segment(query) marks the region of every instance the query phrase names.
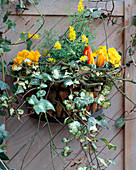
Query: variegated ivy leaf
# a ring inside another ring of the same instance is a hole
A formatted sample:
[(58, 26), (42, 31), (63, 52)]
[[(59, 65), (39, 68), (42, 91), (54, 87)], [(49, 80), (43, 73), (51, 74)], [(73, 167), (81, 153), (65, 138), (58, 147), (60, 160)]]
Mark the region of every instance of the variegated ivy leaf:
[(43, 79), (45, 83), (47, 80), (52, 81), (52, 79), (51, 75), (50, 75), (46, 73), (42, 73)]
[(38, 79), (33, 79), (30, 83), (30, 85), (40, 85), (40, 80)]
[(62, 143), (69, 143), (73, 140), (69, 139), (63, 138), (61, 139)]
[(40, 88), (47, 88), (47, 84), (43, 83), (41, 83)]
[(98, 98), (95, 98), (95, 103), (102, 104), (102, 102), (106, 100), (105, 96), (101, 94), (99, 94)]
[(73, 137), (74, 135), (75, 137), (82, 128), (82, 124), (77, 121), (75, 121), (73, 122), (68, 124), (69, 131), (72, 135), (73, 133)]
[(28, 101), (29, 104), (34, 105), (38, 103), (38, 100), (36, 96), (34, 95), (32, 95), (30, 99)]
[(86, 142), (86, 138), (81, 138), (80, 141), (82, 143)]
[(44, 90), (40, 90), (36, 93), (37, 97), (42, 97), (46, 95), (46, 91)]
[(75, 79), (73, 83), (76, 84), (80, 84), (80, 82), (79, 81)]
[(75, 95), (71, 94), (67, 97), (71, 100), (72, 100), (74, 96)]
[(1, 80), (0, 81), (0, 88), (1, 90), (10, 89), (9, 85)]
[(102, 108), (105, 109), (109, 108), (111, 105), (111, 101), (108, 99), (104, 101), (101, 105)]
[(14, 109), (12, 108), (10, 108), (10, 116), (13, 116), (14, 112)]
[(1, 101), (9, 100), (8, 99), (6, 92), (3, 92), (2, 96), (0, 98)]
[(80, 94), (81, 97), (85, 97), (86, 94), (83, 90)]
[(108, 86), (105, 85), (101, 93), (105, 96), (109, 94), (111, 90), (111, 88), (112, 87)]
[(115, 164), (115, 161), (111, 159), (109, 159), (106, 161), (112, 164)]
[(40, 100), (35, 104), (33, 108), (34, 108), (35, 112), (39, 115), (40, 113), (44, 113), (47, 111), (45, 110), (50, 110), (50, 109), (54, 111), (55, 111), (55, 109), (53, 105), (52, 106), (52, 102), (51, 104), (48, 100), (42, 99)]
[(61, 152), (61, 155), (64, 157), (66, 157), (70, 155), (72, 151), (71, 149), (72, 148), (68, 146), (64, 146), (63, 148), (63, 152)]
[(63, 102), (65, 105), (70, 104), (70, 101), (68, 100), (64, 100)]
[(106, 167), (108, 166), (105, 160), (99, 157), (96, 158)]
[(97, 131), (97, 129), (96, 125), (97, 121), (94, 117), (90, 117), (88, 120), (88, 127), (87, 127), (89, 132), (92, 131)]
[(24, 114), (24, 110), (20, 109), (17, 109), (19, 115), (20, 115)]
[(87, 170), (89, 168), (85, 167), (78, 167), (78, 170)]
[(32, 75), (32, 77), (34, 77), (38, 79), (43, 79), (43, 75), (39, 72), (34, 72)]
[(19, 85), (15, 94), (17, 94), (24, 93), (24, 89), (20, 86)]
[(70, 79), (66, 80), (64, 83), (64, 87), (70, 86), (73, 85), (73, 81)]
[(54, 66), (51, 70), (53, 78), (58, 79), (62, 78), (61, 77), (60, 66)]
[(19, 80), (18, 85), (24, 89), (26, 89), (26, 87), (25, 82), (20, 81)]

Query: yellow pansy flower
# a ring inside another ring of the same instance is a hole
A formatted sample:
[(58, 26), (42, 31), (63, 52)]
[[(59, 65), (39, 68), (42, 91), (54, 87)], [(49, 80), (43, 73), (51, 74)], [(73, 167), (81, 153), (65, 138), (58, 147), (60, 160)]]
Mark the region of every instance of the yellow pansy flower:
[(50, 62), (56, 62), (56, 60), (52, 58), (51, 58), (46, 59)]
[(54, 46), (56, 49), (56, 50), (61, 49), (61, 43), (60, 45), (59, 41), (57, 41)]
[(29, 55), (27, 57), (28, 59), (34, 62), (38, 62), (40, 56), (41, 56), (39, 52), (36, 50), (35, 53), (32, 49), (29, 53)]
[[(40, 39), (40, 36), (39, 38), (37, 34), (31, 34), (29, 31), (28, 33), (28, 38), (31, 38), (31, 36), (34, 40), (36, 39)], [(32, 37), (32, 36), (33, 36), (34, 37)]]
[(40, 38), (36, 33), (33, 37), (34, 41), (36, 39), (40, 39)]

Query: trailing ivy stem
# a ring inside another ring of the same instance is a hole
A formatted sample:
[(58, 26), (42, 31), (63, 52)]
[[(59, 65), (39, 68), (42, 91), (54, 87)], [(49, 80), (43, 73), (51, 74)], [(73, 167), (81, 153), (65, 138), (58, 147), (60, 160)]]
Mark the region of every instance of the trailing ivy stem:
[(114, 81), (114, 78), (105, 72), (105, 73), (111, 80), (118, 91), (123, 95), (136, 107), (136, 103), (129, 98), (123, 91), (121, 91)]
[[(53, 140), (52, 132), (51, 131), (49, 122), (47, 117), (47, 113), (45, 111), (45, 116), (47, 123), (50, 136), (50, 150), (52, 163), (53, 169), (55, 170), (55, 167), (53, 161), (53, 157), (52, 148), (54, 150), (56, 147)], [(53, 148), (52, 146), (53, 143)], [(55, 148), (54, 149), (54, 147), (55, 147)]]
[[(2, 77), (4, 84), (5, 82), (5, 75), (4, 66), (4, 62), (3, 55), (0, 55), (2, 64)], [(9, 95), (7, 89), (5, 90), (8, 98), (9, 98)]]
[(26, 157), (33, 143), (35, 138), (39, 131), (40, 124), (41, 118), (41, 114), (40, 114), (38, 123), (38, 127), (36, 132), (32, 139), (32, 140), (28, 149), (24, 157), (23, 158), (20, 170), (24, 169), (23, 168), (23, 165)]

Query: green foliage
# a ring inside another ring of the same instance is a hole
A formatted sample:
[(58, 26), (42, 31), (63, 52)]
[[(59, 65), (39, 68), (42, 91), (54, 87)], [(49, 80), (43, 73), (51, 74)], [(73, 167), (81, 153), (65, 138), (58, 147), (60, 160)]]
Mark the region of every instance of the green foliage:
[(101, 138), (101, 140), (107, 144), (108, 148), (109, 149), (113, 148), (115, 151), (117, 147), (114, 145), (108, 142), (105, 138)]
[[(41, 113), (45, 113), (47, 109), (48, 110), (53, 109), (51, 110), (55, 111), (55, 109), (53, 105), (51, 104), (53, 103), (51, 103), (47, 100), (41, 98), (39, 101), (35, 95), (32, 95), (28, 102), (30, 104), (35, 106), (33, 107), (35, 111), (38, 115)], [(39, 97), (39, 92), (38, 95)]]
[(0, 146), (3, 142), (5, 138), (6, 140), (9, 136), (9, 134), (5, 129), (5, 125), (3, 123), (0, 127)]
[(63, 150), (61, 153), (62, 156), (65, 157), (69, 156), (71, 153), (72, 152), (71, 147), (67, 146), (65, 146), (64, 145)]
[(3, 90), (10, 89), (9, 85), (1, 80), (0, 81), (0, 89)]
[(115, 123), (117, 127), (122, 128), (120, 127), (124, 126), (125, 122), (123, 116), (121, 117), (116, 119), (116, 123)]
[(136, 26), (136, 16), (135, 16), (132, 21), (131, 24), (132, 26)]

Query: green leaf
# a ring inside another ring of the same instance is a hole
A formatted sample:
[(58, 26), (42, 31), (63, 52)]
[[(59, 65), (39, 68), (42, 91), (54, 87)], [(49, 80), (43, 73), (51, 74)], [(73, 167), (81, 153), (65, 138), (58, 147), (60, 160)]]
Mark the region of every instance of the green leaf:
[(10, 135), (9, 134), (5, 129), (5, 125), (3, 123), (0, 127), (0, 144), (2, 144), (4, 139), (8, 138)]
[(20, 115), (24, 114), (24, 110), (20, 109), (17, 109), (19, 115)]
[(22, 8), (26, 7), (25, 6), (23, 2), (23, 0), (20, 0), (20, 7)]
[(46, 95), (46, 91), (44, 90), (40, 90), (36, 93), (37, 97), (41, 97)]
[(132, 21), (131, 24), (132, 26), (136, 26), (136, 16), (135, 16)]
[(31, 48), (32, 42), (29, 38), (29, 40), (27, 40), (27, 50), (30, 50)]
[(7, 20), (9, 15), (11, 14), (11, 10), (10, 12), (8, 11), (7, 11), (3, 18), (3, 22), (4, 24)]
[(65, 138), (63, 138), (61, 139), (62, 143), (69, 143), (73, 140), (69, 139), (69, 140)]
[(15, 111), (14, 108), (10, 108), (10, 116), (13, 116)]
[(63, 148), (63, 152), (61, 152), (61, 155), (64, 157), (66, 157), (70, 155), (72, 151), (70, 149), (72, 148), (68, 146), (64, 146)]
[(17, 94), (24, 93), (24, 89), (20, 86), (18, 86), (17, 91), (14, 93)]
[(34, 0), (34, 5), (38, 5), (38, 1), (36, 0)]
[(28, 35), (28, 33), (21, 33), (20, 36), (21, 39), (26, 42)]
[(97, 121), (94, 117), (90, 117), (88, 120), (88, 126), (87, 127), (89, 132), (92, 131), (97, 131), (96, 125)]
[(30, 83), (30, 85), (40, 85), (40, 80), (38, 79), (33, 79)]
[(8, 156), (3, 153), (0, 153), (0, 159), (3, 160), (9, 160)]
[(40, 88), (47, 88), (48, 87), (47, 84), (43, 83), (41, 83)]
[(105, 96), (109, 94), (111, 90), (111, 88), (112, 87), (108, 86), (105, 85), (101, 93)]
[(109, 149), (113, 148), (115, 151), (117, 147), (114, 145), (110, 143), (104, 138), (101, 138), (99, 139), (106, 143)]
[(33, 107), (35, 111), (39, 116), (40, 113), (44, 113), (47, 111), (45, 110), (50, 110), (50, 109), (54, 111), (55, 111), (55, 109), (53, 105), (52, 106), (52, 102), (51, 104), (48, 100), (42, 99), (41, 100), (37, 102), (35, 106)]
[(117, 32), (117, 34), (121, 32), (128, 27), (128, 25), (123, 27)]
[(4, 52), (3, 48), (0, 48), (0, 54), (3, 54)]
[(112, 164), (115, 164), (115, 161), (111, 159), (109, 159), (106, 161)]
[(78, 170), (87, 170), (89, 168), (85, 167), (78, 167)]
[(4, 83), (1, 79), (0, 81), (0, 89), (3, 90), (10, 89), (9, 85), (6, 83)]
[(101, 125), (107, 127), (105, 128), (109, 129), (109, 127), (108, 123), (106, 119), (104, 119), (101, 121)]
[(115, 125), (120, 128), (125, 124), (125, 120), (124, 122), (123, 118), (124, 120), (123, 116), (121, 117), (117, 119), (116, 118), (116, 122)]
[(36, 105), (38, 102), (38, 100), (36, 96), (34, 95), (32, 95), (30, 99), (29, 97), (28, 103), (32, 105)]
[(51, 75), (50, 75), (46, 73), (42, 73), (43, 79), (45, 83), (47, 80), (52, 81), (52, 79)]
[(107, 165), (104, 159), (103, 159), (99, 157), (96, 158), (106, 167), (107, 167)]
[(1, 5), (8, 5), (9, 4), (9, 0), (1, 0)]
[(70, 86), (74, 83), (73, 82), (70, 78), (68, 81), (67, 79), (64, 83), (64, 87)]
[(7, 115), (7, 112), (3, 111), (5, 110), (0, 110), (0, 116), (4, 116)]
[(9, 45), (5, 44), (0, 46), (3, 47), (4, 52), (7, 52), (11, 50), (8, 46)]

